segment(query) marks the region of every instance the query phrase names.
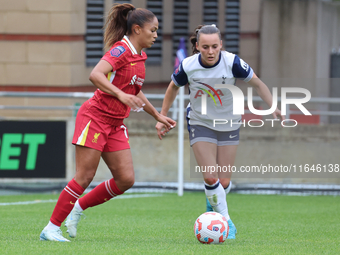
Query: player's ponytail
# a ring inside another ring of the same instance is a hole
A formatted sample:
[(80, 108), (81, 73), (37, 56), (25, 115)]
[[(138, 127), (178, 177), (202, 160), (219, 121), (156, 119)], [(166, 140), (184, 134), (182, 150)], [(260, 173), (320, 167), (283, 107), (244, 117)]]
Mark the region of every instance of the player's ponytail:
[(190, 38), (190, 40), (192, 44), (192, 50), (193, 54), (199, 53), (199, 52), (196, 47), (196, 41), (197, 43), (199, 42), (200, 34), (218, 34), (221, 41), (221, 34), (219, 29), (214, 24), (212, 25), (200, 25), (195, 29), (194, 33)]
[(133, 32), (132, 27), (135, 23), (141, 27), (147, 22), (151, 22), (155, 16), (152, 12), (146, 9), (138, 8), (137, 9), (131, 4), (123, 3), (125, 4), (115, 4), (110, 10), (107, 17), (104, 27), (104, 47), (105, 51), (109, 50), (112, 45), (118, 41), (120, 41), (125, 35), (129, 35)]
[(197, 27), (196, 28), (193, 34), (190, 38), (190, 41), (192, 45), (192, 50), (193, 54), (199, 53), (199, 52), (196, 47), (197, 37), (199, 31), (203, 26), (204, 25), (200, 25)]

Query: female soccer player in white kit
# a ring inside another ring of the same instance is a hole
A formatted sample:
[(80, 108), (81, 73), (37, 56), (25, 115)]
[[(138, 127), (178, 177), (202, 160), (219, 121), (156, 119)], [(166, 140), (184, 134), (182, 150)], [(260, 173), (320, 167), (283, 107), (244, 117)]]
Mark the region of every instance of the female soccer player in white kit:
[[(179, 87), (189, 84), (190, 102), (187, 108), (187, 114), (189, 138), (198, 166), (206, 169), (210, 166), (233, 166), (235, 161), (237, 146), (239, 142), (239, 129), (241, 124), (241, 115), (233, 115), (233, 100), (231, 92), (225, 88), (214, 88), (218, 84), (226, 84), (235, 85), (236, 78), (243, 80), (255, 88), (258, 95), (270, 106), (272, 105), (272, 96), (268, 88), (256, 75), (250, 66), (236, 55), (222, 49), (222, 43), (220, 31), (215, 25), (199, 25), (191, 39), (193, 47), (193, 55), (183, 60), (171, 77), (172, 79), (166, 92), (162, 107), (161, 114), (166, 115), (177, 94)], [(236, 228), (229, 216), (226, 195), (230, 191), (231, 183), (231, 173), (221, 172), (202, 172), (203, 175), (207, 200), (207, 207), (211, 205), (213, 209), (226, 217), (229, 225), (229, 232), (228, 239), (235, 239)], [(157, 132), (160, 139), (169, 131), (163, 124), (158, 122), (156, 126)], [(229, 122), (220, 126), (213, 122), (217, 119), (225, 119)], [(273, 114), (274, 118), (282, 117), (280, 110), (276, 109)], [(206, 111), (202, 106), (203, 95), (206, 101)]]

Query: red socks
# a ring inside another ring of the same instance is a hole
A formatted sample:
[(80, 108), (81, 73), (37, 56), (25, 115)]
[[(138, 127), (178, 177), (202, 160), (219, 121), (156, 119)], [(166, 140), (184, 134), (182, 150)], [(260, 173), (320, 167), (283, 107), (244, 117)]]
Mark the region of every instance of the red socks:
[(58, 226), (61, 226), (61, 224), (66, 218), (73, 208), (75, 203), (78, 199), (80, 195), (84, 192), (84, 188), (82, 188), (73, 178), (67, 185), (61, 193), (60, 195), (57, 203), (52, 214), (50, 221), (54, 224)]
[[(54, 224), (60, 227), (62, 222), (64, 221), (73, 208), (75, 203), (78, 199), (85, 189), (80, 186), (73, 178), (67, 185), (61, 193), (59, 197), (58, 201), (51, 216), (50, 221)], [(88, 208), (88, 207), (92, 207), (103, 203), (118, 195), (124, 194), (118, 188), (113, 178), (102, 183), (96, 187), (90, 192), (78, 200), (80, 207), (84, 210)]]
[(84, 210), (88, 208), (88, 207), (92, 207), (103, 203), (118, 195), (120, 195), (124, 193), (119, 190), (113, 178), (111, 179), (106, 181), (102, 183), (97, 186), (90, 192), (78, 200), (80, 207)]

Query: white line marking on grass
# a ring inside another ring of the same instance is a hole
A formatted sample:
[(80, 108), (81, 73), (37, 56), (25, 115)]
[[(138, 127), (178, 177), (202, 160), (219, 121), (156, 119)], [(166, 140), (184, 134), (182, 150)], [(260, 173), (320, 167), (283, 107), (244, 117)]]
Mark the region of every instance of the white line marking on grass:
[[(46, 203), (50, 203), (57, 202), (57, 200), (55, 199), (52, 199), (48, 200), (38, 200), (30, 201), (14, 202), (0, 203), (0, 206), (17, 205), (26, 205), (31, 204)], [(163, 195), (161, 194), (137, 194), (133, 195), (124, 195), (113, 198), (116, 199), (126, 199), (135, 198), (152, 197), (158, 197)]]
[(150, 197), (159, 197), (163, 195), (161, 194), (130, 194), (132, 195), (128, 195), (118, 196), (113, 199), (126, 199), (135, 198)]
[(25, 205), (30, 204), (45, 203), (57, 202), (57, 200), (53, 200), (52, 199), (48, 200), (40, 200), (28, 201), (18, 202), (14, 202), (0, 203), (0, 206), (13, 205)]

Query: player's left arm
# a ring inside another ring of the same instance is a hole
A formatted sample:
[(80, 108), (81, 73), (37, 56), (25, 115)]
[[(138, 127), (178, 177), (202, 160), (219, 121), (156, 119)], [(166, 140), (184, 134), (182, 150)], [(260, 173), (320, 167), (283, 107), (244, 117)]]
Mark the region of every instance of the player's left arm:
[(143, 110), (155, 118), (155, 120), (164, 124), (167, 126), (168, 130), (175, 127), (176, 125), (176, 121), (175, 121), (170, 118), (159, 113), (149, 101), (146, 97), (142, 91), (140, 91), (137, 95), (137, 97), (141, 99), (144, 103)]
[[(247, 83), (249, 84), (253, 87), (254, 87), (257, 93), (268, 106), (271, 107), (273, 102), (272, 94), (266, 84), (259, 79), (255, 73), (253, 73), (253, 75), (249, 82)], [(285, 117), (281, 115), (281, 111), (277, 108), (276, 109), (273, 113), (274, 119), (279, 118), (284, 121)]]

